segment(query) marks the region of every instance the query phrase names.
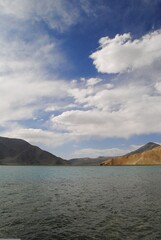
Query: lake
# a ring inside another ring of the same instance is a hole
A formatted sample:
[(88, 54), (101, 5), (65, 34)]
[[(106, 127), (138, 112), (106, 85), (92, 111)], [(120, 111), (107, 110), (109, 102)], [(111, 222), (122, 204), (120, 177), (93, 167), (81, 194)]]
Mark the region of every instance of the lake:
[(111, 167), (101, 166), (85, 166), (81, 167), (55, 166), (0, 166), (0, 238), (20, 238), (23, 240), (36, 240), (69, 239), (78, 240), (95, 239), (102, 240), (106, 239), (111, 240), (127, 239), (131, 240), (136, 239), (156, 240), (161, 238), (161, 166), (133, 166), (119, 167), (115, 166)]

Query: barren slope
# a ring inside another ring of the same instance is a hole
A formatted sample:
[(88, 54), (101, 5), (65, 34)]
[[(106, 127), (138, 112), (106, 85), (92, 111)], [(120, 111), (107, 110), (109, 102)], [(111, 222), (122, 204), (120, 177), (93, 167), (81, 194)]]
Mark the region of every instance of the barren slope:
[(119, 157), (111, 158), (111, 160), (104, 161), (101, 165), (161, 165), (161, 146), (157, 146), (157, 147), (152, 148), (154, 149), (147, 150), (141, 153), (139, 153), (128, 155), (129, 154)]

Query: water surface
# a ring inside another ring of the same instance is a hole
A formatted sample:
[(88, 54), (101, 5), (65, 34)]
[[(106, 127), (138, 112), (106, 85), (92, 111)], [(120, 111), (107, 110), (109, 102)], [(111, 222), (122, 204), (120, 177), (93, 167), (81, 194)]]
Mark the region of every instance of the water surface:
[(138, 167), (140, 166), (132, 167), (103, 167), (93, 166), (74, 167), (20, 166), (0, 166), (0, 238), (20, 238), (23, 240), (29, 240), (44, 239), (49, 240), (56, 239), (60, 240), (69, 239), (83, 239), (95, 239), (102, 240), (106, 239), (113, 240), (125, 239), (134, 240), (143, 239), (152, 240), (161, 239), (161, 230), (160, 226), (161, 220), (161, 166), (149, 167)]

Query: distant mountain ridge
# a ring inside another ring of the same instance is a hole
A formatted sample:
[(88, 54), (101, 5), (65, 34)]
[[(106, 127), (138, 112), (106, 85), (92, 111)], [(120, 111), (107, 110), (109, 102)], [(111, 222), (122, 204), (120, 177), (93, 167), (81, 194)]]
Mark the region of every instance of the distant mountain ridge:
[(134, 151), (122, 156), (112, 158), (101, 163), (101, 165), (161, 165), (161, 146), (158, 144), (151, 142), (149, 142), (135, 151)]
[(26, 141), (21, 139), (8, 138), (4, 137), (0, 137), (0, 164), (8, 165), (12, 164), (23, 165), (69, 165), (68, 161), (67, 161), (48, 152), (43, 150), (36, 146), (32, 145)]
[(0, 165), (67, 165), (71, 166), (72, 165), (76, 166), (89, 165), (161, 165), (161, 145), (151, 142), (148, 143), (134, 151), (122, 156), (118, 157), (107, 157), (89, 158), (91, 157), (72, 159), (67, 161), (48, 152), (43, 150), (36, 146), (32, 145), (26, 141), (21, 139), (10, 138), (4, 137), (0, 137)]
[(103, 157), (93, 158), (88, 157), (84, 158), (77, 158), (69, 160), (70, 164), (75, 166), (88, 165), (100, 165), (101, 162), (108, 159), (108, 158), (112, 158), (110, 157)]

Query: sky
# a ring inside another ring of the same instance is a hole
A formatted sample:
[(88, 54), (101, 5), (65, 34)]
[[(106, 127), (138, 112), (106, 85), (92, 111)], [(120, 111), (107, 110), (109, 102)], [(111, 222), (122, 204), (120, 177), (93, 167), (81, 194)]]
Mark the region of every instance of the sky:
[(161, 0), (22, 0), (0, 0), (0, 135), (5, 137), (20, 138), (66, 159), (81, 157), (113, 156), (121, 155), (133, 150), (150, 141), (161, 143)]

